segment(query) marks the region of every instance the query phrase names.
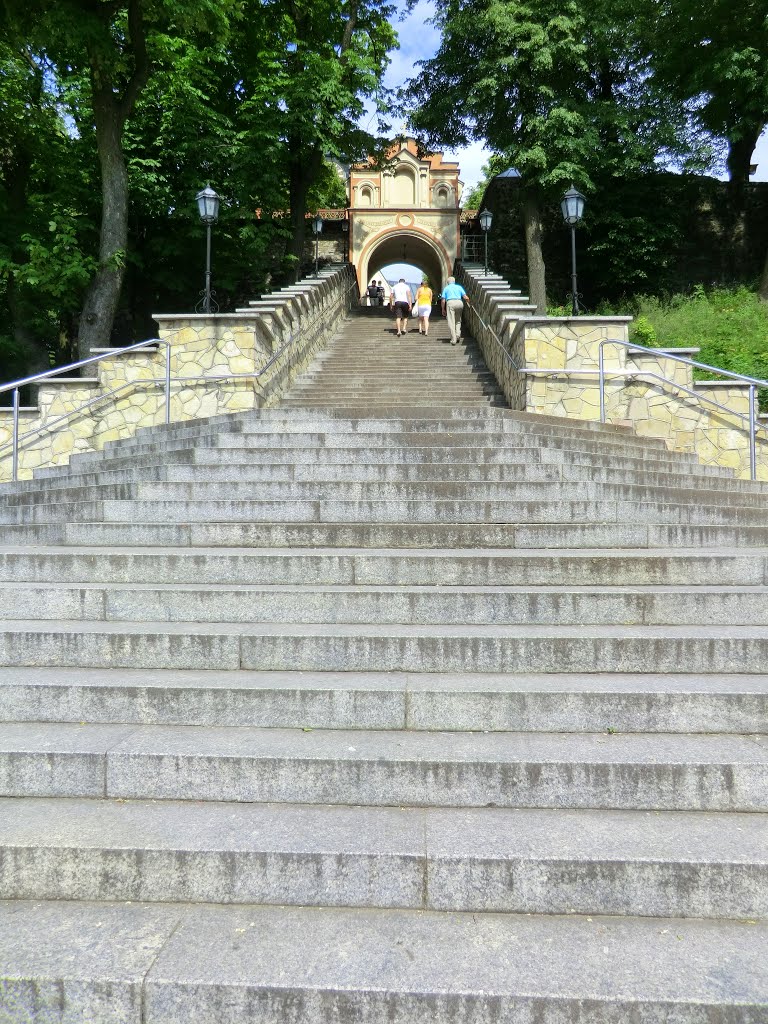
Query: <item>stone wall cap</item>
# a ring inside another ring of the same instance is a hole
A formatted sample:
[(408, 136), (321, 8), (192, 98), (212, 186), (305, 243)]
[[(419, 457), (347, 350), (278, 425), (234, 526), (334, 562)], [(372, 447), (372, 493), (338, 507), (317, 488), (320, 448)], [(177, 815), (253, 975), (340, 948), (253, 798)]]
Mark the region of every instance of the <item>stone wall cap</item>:
[(631, 323), (635, 318), (631, 316), (602, 316), (566, 315), (564, 316), (538, 316), (525, 318), (525, 323), (560, 323), (564, 322), (585, 323)]
[[(240, 319), (250, 314), (246, 313), (224, 313), (208, 314), (186, 313), (177, 313), (175, 314), (153, 314), (151, 318), (157, 322), (173, 320), (216, 321), (223, 320), (223, 321)], [(249, 315), (256, 316), (260, 314), (261, 310), (255, 310)]]
[[(748, 389), (751, 385), (748, 381), (732, 380), (702, 381), (694, 381), (694, 387), (707, 388), (741, 388)], [(753, 385), (757, 387), (760, 385)]]
[[(111, 354), (118, 355), (126, 353), (125, 347), (115, 347), (109, 346), (107, 347), (93, 347), (89, 350), (95, 354)], [(131, 351), (127, 352), (130, 355), (139, 355), (144, 351), (153, 350), (157, 350), (162, 343), (160, 340), (155, 341), (149, 340), (143, 344), (143, 348), (135, 348)]]
[(653, 355), (660, 354), (679, 354), (683, 353), (692, 354), (696, 354), (700, 352), (700, 347), (674, 347), (654, 348), (648, 349), (639, 347), (631, 350), (634, 354), (640, 354), (641, 356), (645, 354)]

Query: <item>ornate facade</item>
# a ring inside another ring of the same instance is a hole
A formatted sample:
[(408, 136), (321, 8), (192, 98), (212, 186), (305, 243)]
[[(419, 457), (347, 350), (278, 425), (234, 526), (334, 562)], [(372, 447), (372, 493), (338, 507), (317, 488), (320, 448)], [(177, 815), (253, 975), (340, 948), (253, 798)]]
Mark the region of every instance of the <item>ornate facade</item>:
[(420, 156), (415, 139), (407, 138), (390, 149), (387, 165), (379, 166), (373, 161), (351, 167), (349, 182), (349, 260), (355, 265), (361, 290), (389, 263), (409, 263), (418, 267), (429, 279), (434, 289), (440, 289), (449, 274), (459, 253), (460, 195), (459, 164), (444, 161), (441, 153)]

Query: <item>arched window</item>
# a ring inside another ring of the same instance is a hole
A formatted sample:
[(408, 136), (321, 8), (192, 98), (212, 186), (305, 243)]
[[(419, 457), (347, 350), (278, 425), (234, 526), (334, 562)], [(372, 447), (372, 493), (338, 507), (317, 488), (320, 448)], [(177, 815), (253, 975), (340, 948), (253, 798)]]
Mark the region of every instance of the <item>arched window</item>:
[(368, 185), (364, 185), (360, 190), (360, 194), (359, 206), (373, 206), (373, 189)]
[(436, 190), (436, 207), (448, 207), (449, 192), (448, 188), (445, 186), (439, 186)]

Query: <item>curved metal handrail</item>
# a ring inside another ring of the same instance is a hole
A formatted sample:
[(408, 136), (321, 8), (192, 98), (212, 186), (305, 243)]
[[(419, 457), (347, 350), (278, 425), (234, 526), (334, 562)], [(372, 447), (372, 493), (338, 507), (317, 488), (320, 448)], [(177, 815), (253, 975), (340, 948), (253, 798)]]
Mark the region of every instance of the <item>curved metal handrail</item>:
[(755, 481), (757, 476), (756, 453), (757, 430), (762, 428), (757, 421), (757, 399), (756, 392), (758, 387), (768, 387), (768, 381), (729, 371), (680, 356), (663, 349), (655, 349), (622, 340), (605, 338), (598, 345), (598, 361), (600, 412), (601, 422), (605, 423), (605, 387), (606, 373), (604, 363), (604, 346), (609, 344), (644, 353), (658, 354), (659, 357), (671, 359), (677, 362), (714, 373), (749, 385), (749, 416), (728, 409), (715, 401), (665, 377), (652, 371), (641, 371), (639, 375), (653, 377), (683, 392), (726, 412), (730, 416), (746, 422), (749, 435), (750, 467), (750, 478)]
[(470, 313), (475, 315), (485, 329), (491, 333), (497, 345), (500, 349), (506, 359), (517, 373), (524, 368), (519, 365), (505, 346), (493, 328), (488, 324), (484, 320), (475, 307), (474, 303), (470, 303), (468, 307)]

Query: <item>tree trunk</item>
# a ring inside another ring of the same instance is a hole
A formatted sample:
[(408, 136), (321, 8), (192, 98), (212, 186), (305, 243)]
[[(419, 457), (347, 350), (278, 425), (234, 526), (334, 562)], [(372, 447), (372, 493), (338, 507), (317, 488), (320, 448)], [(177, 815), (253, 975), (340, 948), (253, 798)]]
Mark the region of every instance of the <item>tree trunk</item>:
[(728, 140), (728, 147), (727, 165), (730, 183), (744, 186), (749, 183), (751, 158), (762, 130), (762, 125), (749, 126), (743, 124), (739, 126), (739, 136)]
[[(112, 53), (111, 64), (97, 44), (89, 52), (89, 60), (94, 119), (102, 183), (102, 214), (99, 253), (99, 267), (85, 297), (78, 334), (78, 351), (81, 359), (89, 357), (91, 348), (109, 346), (123, 279), (128, 236), (128, 180), (122, 140), (126, 120), (130, 117), (137, 99), (148, 80), (150, 72), (142, 7), (144, 0), (128, 0), (127, 19), (128, 32), (123, 48)], [(133, 63), (133, 71), (121, 94), (115, 86), (114, 72), (127, 59)], [(98, 16), (111, 26), (111, 5), (94, 5)]]
[(291, 236), (289, 251), (295, 258), (294, 279), (299, 278), (304, 257), (304, 250), (306, 235), (307, 192), (314, 182), (322, 166), (322, 152), (315, 148), (308, 153), (303, 150), (301, 141), (297, 136), (289, 139), (289, 193)]
[(542, 248), (542, 222), (537, 195), (527, 191), (523, 197), (522, 203), (528, 270), (529, 292), (530, 302), (536, 306), (536, 312), (541, 315), (546, 314), (547, 302), (545, 265)]
[(91, 348), (109, 346), (123, 279), (127, 244), (128, 183), (126, 166), (122, 146), (123, 118), (116, 103), (106, 90), (100, 89), (94, 96), (94, 111), (98, 152), (102, 179), (102, 211), (98, 270), (87, 291), (81, 315), (78, 337), (79, 359), (85, 359), (91, 355)]

